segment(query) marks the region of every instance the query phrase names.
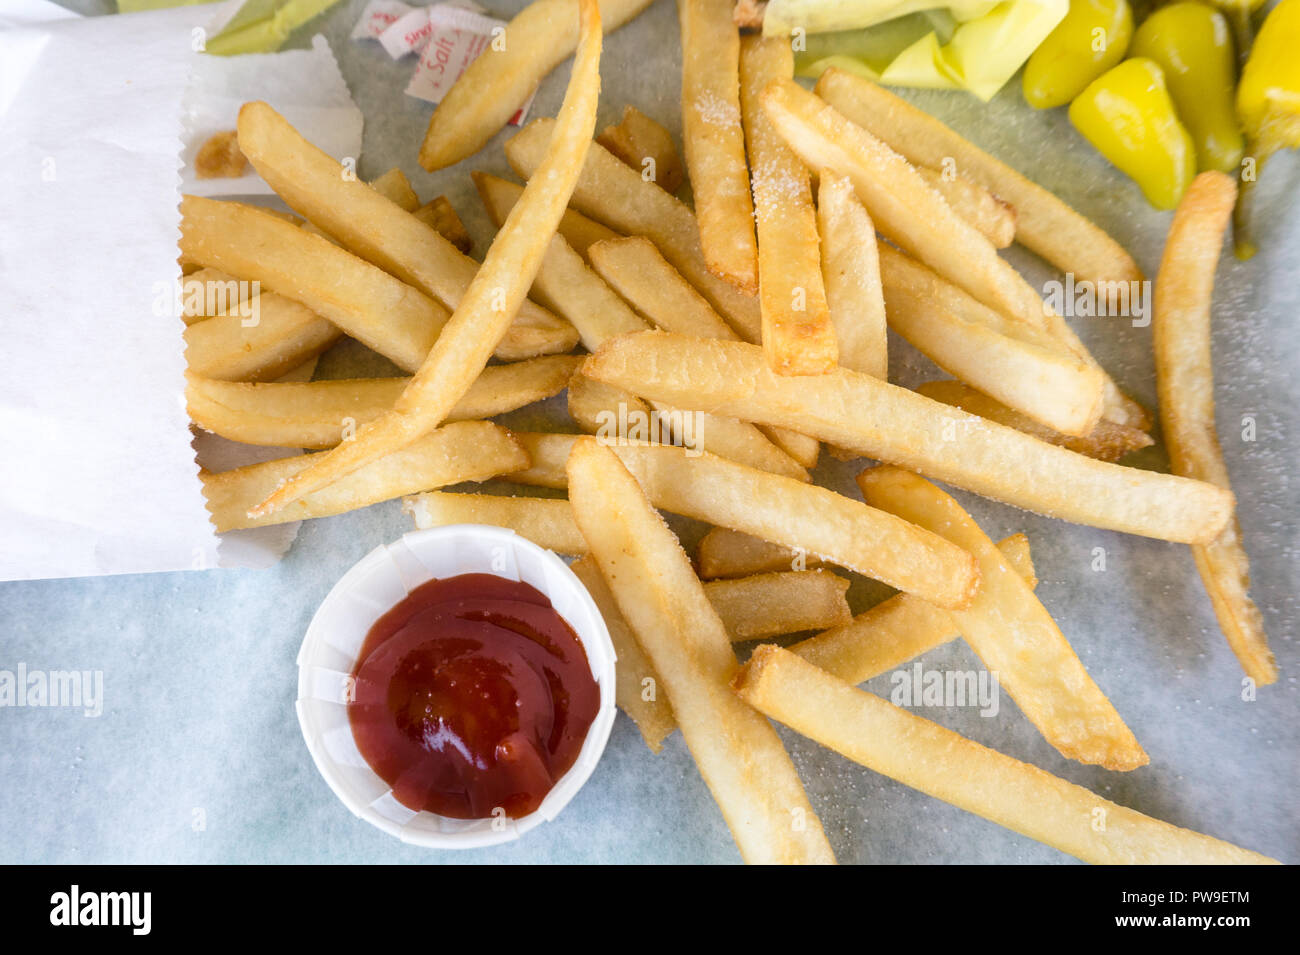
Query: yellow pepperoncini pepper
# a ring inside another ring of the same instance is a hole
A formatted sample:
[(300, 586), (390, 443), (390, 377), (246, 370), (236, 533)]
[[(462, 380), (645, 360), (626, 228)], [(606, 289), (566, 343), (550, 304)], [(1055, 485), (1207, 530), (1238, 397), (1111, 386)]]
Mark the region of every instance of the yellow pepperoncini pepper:
[(1023, 79), (1023, 94), (1029, 105), (1040, 109), (1057, 107), (1070, 102), (1093, 81), (1123, 59), (1133, 32), (1133, 16), (1127, 0), (1071, 0), (1068, 13), (1032, 54), (1026, 64)]
[(1137, 29), (1129, 51), (1133, 56), (1149, 58), (1161, 66), (1171, 96), (1180, 117), (1194, 140), (1199, 171), (1216, 170), (1235, 173), (1244, 151), (1244, 142), (1238, 127), (1233, 102), (1235, 75), (1232, 40), (1227, 19), (1216, 10), (1200, 2), (1178, 2), (1155, 11)]
[(1237, 257), (1248, 259), (1256, 250), (1250, 231), (1250, 202), (1258, 174), (1269, 157), (1278, 150), (1300, 148), (1300, 52), (1296, 48), (1300, 43), (1300, 0), (1282, 0), (1268, 15), (1257, 35), (1237, 89), (1236, 111), (1246, 137), (1246, 159), (1238, 202), (1234, 233)]
[(1069, 114), (1072, 124), (1114, 165), (1134, 179), (1150, 202), (1159, 209), (1175, 208), (1196, 172), (1195, 149), (1190, 136), (1178, 118), (1160, 67), (1151, 59), (1135, 58), (1124, 61), (1091, 83), (1071, 104)]

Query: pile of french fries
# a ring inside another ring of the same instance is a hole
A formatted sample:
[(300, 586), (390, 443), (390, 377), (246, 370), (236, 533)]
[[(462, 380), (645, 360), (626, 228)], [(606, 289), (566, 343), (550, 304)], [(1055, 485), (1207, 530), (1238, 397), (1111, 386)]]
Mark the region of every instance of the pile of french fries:
[[(504, 145), (521, 184), (474, 172), (476, 188), (498, 232), (481, 264), (467, 255), (464, 229), (445, 199), (422, 205), (398, 170), (368, 184), (357, 180), (263, 103), (245, 104), (238, 118), (239, 149), (296, 215), (187, 196), (181, 250), (188, 282), (257, 280), (261, 321), (247, 328), (234, 310), (188, 315), (189, 409), (196, 426), (243, 443), (320, 450), (202, 477), (219, 531), (330, 515), (403, 496), (418, 528), (461, 523), (499, 524), (566, 556), (604, 614), (619, 656), (617, 698), (654, 752), (679, 728), (747, 862), (834, 862), (831, 847), (769, 716), (867, 767), (1091, 862), (1269, 862), (1265, 856), (1130, 811), (855, 687), (958, 637), (970, 645), (1044, 737), (1066, 758), (1126, 772), (1149, 758), (1039, 599), (1027, 538), (993, 541), (932, 479), (1059, 519), (1191, 545), (1229, 642), (1253, 680), (1270, 683), (1277, 675), (1248, 586), (1231, 491), (1214, 436), (1208, 324), (1213, 274), (1235, 187), (1217, 172), (1197, 179), (1175, 220), (1158, 277), (1155, 330), (1162, 416), (1175, 474), (1124, 467), (1121, 457), (1150, 443), (1150, 415), (1123, 392), (998, 250), (1015, 240), (1083, 279), (1123, 282), (1140, 274), (1125, 250), (1083, 216), (923, 113), (868, 81), (830, 69), (813, 92), (795, 84), (789, 43), (738, 34), (729, 0), (681, 0), (684, 165), (667, 130), (633, 108), (594, 141), (602, 33), (637, 15), (647, 1), (538, 0), (512, 21), (505, 50), (485, 53), (436, 110), (419, 160), (432, 170), (477, 153), (553, 65), (577, 51), (559, 116), (531, 122)], [(344, 335), (387, 357), (410, 377), (311, 382), (311, 362)], [(909, 390), (888, 382), (887, 329), (892, 328), (954, 377)], [(514, 433), (487, 419), (568, 390), (568, 432)], [(820, 487), (810, 476), (823, 442), (836, 457), (877, 459), (858, 476), (861, 500)], [(846, 599), (850, 573), (888, 583), (898, 594), (854, 616)], [(660, 510), (712, 524), (691, 562)], [(740, 667), (733, 643), (814, 631), (786, 648), (764, 644)], [(507, 496), (443, 488), (503, 477), (523, 493)], [(695, 209), (673, 195), (689, 173)]]

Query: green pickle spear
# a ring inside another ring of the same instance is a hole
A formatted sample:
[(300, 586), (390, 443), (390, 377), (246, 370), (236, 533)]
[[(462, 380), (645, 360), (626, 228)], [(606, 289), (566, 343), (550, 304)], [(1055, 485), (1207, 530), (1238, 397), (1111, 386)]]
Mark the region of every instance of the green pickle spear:
[(1123, 59), (1133, 32), (1133, 16), (1127, 0), (1071, 0), (1068, 13), (1029, 58), (1023, 74), (1022, 87), (1025, 100), (1033, 107), (1043, 109), (1065, 105), (1081, 93), (1088, 85)]
[(1175, 208), (1196, 172), (1195, 147), (1188, 132), (1179, 119), (1159, 65), (1150, 59), (1135, 58), (1124, 61), (1092, 82), (1071, 104), (1068, 115), (1075, 128), (1114, 165), (1131, 177), (1139, 186), (1150, 203), (1160, 209)]

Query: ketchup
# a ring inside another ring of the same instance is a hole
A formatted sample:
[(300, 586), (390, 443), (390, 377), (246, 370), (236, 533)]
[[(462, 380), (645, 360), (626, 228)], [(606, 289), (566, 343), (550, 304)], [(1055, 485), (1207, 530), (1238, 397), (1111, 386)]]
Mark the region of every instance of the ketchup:
[(409, 808), (461, 819), (487, 818), (499, 809), (514, 819), (535, 811), (557, 780), (573, 765), (599, 708), (599, 692), (580, 639), (543, 594), (529, 585), (486, 574), (467, 574), (421, 584), (376, 622), (367, 635), (353, 670), (355, 693), (347, 708), (356, 745), (372, 769), (392, 787), (395, 798)]

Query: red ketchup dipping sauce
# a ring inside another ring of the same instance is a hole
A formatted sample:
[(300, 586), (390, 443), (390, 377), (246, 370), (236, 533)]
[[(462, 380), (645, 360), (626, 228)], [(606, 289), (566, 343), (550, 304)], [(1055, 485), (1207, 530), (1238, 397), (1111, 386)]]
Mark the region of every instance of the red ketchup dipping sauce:
[(600, 703), (599, 690), (579, 638), (542, 593), (526, 584), (486, 574), (467, 574), (423, 583), (376, 622), (367, 635), (353, 671), (355, 691), (347, 711), (357, 746), (373, 770), (392, 787), (395, 798), (410, 809), (463, 819), (488, 818), (499, 808), (514, 819), (532, 813), (577, 758)]

